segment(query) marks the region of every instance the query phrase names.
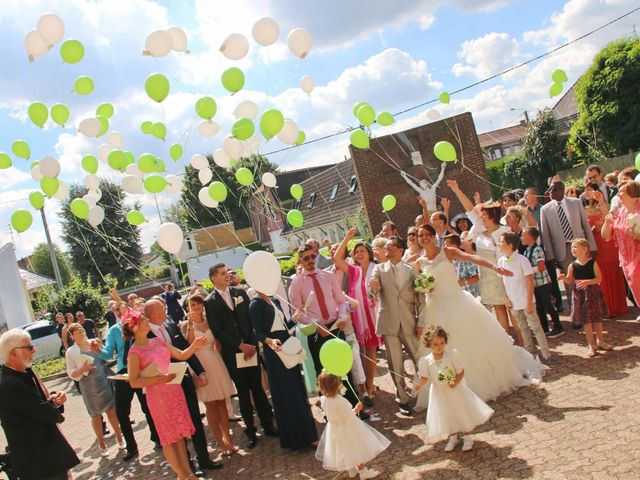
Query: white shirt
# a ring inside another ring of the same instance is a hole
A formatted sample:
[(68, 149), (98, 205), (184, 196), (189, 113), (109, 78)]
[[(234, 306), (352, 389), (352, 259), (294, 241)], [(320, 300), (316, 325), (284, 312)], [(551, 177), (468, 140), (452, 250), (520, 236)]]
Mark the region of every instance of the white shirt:
[[(502, 276), (503, 281), (507, 295), (512, 304), (512, 310), (516, 311), (525, 309), (528, 302), (528, 283), (527, 276), (533, 276), (533, 269), (528, 259), (522, 255), (515, 251), (510, 258), (503, 256), (498, 260), (497, 265), (514, 273), (512, 277)], [(535, 303), (535, 298), (532, 297), (532, 302)]]
[(149, 325), (150, 329), (154, 335), (158, 338), (163, 339), (167, 344), (171, 344), (171, 340), (169, 335), (164, 326), (160, 325), (156, 325), (150, 322), (149, 321)]
[(72, 373), (83, 366), (87, 363), (87, 359), (82, 353), (78, 345), (74, 344), (67, 350), (65, 354), (65, 358), (67, 369), (67, 373), (69, 377), (76, 381), (81, 380), (84, 376), (88, 376), (90, 372), (85, 372), (79, 375), (73, 376), (72, 377)]
[(569, 221), (569, 222), (571, 226), (571, 215), (568, 208), (566, 198), (565, 196), (561, 201), (555, 201), (556, 207), (556, 209), (559, 204), (562, 208)]
[(216, 292), (223, 298), (228, 307), (232, 310), (234, 310), (234, 307), (232, 299), (230, 293), (228, 286), (225, 290), (222, 290), (215, 288)]
[(396, 282), (399, 288), (403, 286), (407, 278), (409, 272), (405, 264), (401, 261), (394, 265), (394, 264), (389, 261), (392, 271), (395, 277)]

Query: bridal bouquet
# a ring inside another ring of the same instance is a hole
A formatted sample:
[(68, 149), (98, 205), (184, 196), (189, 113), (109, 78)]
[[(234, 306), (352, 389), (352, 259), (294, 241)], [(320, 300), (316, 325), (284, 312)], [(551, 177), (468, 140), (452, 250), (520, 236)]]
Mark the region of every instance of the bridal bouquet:
[(454, 383), (457, 376), (457, 374), (453, 368), (449, 367), (445, 367), (438, 372), (437, 380), (442, 383), (446, 383), (446, 384), (450, 385)]
[(430, 273), (424, 273), (424, 272), (415, 276), (413, 282), (414, 290), (419, 293), (429, 293), (433, 287), (435, 283), (435, 277)]

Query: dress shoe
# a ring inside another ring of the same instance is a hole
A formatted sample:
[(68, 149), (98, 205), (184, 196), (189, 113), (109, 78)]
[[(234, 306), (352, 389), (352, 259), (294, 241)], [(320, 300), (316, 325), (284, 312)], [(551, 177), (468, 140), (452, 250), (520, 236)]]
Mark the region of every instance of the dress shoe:
[(411, 415), (413, 412), (413, 410), (411, 406), (407, 403), (401, 403), (397, 405), (401, 413), (405, 415)]
[(364, 421), (369, 419), (370, 417), (370, 416), (366, 411), (362, 410), (363, 411), (360, 411), (359, 415), (358, 415), (360, 419)]
[(242, 420), (242, 417), (240, 416), (235, 415), (230, 417), (229, 418), (228, 420), (232, 422), (238, 422)]
[(374, 406), (374, 402), (373, 401), (369, 395), (365, 395), (362, 399), (363, 404), (367, 407), (370, 408)]
[(252, 432), (246, 431), (244, 432), (247, 437), (249, 441), (248, 446), (249, 449), (254, 449), (258, 441), (257, 437), (255, 432)]
[(212, 461), (211, 459), (206, 459), (202, 461), (198, 460), (198, 465), (200, 470), (212, 470), (219, 469), (223, 468), (223, 463), (221, 462)]
[(127, 452), (123, 459), (126, 463), (139, 455), (138, 449), (136, 447), (135, 449), (129, 450), (127, 450)]
[(263, 429), (266, 436), (275, 437), (279, 437), (279, 433), (274, 427), (268, 426), (270, 427), (264, 427)]

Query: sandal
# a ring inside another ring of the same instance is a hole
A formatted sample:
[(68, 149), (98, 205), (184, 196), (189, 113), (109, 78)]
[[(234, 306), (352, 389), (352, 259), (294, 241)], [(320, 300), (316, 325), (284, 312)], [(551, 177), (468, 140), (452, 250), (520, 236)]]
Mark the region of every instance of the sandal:
[(597, 356), (597, 353), (596, 348), (590, 348), (588, 355), (589, 358), (592, 358)]
[(607, 343), (606, 343), (596, 346), (597, 350), (606, 351), (611, 351), (613, 350), (613, 346)]

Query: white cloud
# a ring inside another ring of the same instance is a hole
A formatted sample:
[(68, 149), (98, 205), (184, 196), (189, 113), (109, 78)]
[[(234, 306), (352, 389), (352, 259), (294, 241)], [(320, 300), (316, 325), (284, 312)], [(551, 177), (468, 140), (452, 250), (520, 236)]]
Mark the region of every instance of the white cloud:
[(468, 75), (472, 75), (479, 78), (485, 78), (501, 71), (513, 65), (523, 57), (518, 40), (512, 38), (506, 33), (500, 33), (492, 32), (476, 39), (465, 41), (457, 55), (464, 62), (454, 64), (452, 70), (456, 76)]

